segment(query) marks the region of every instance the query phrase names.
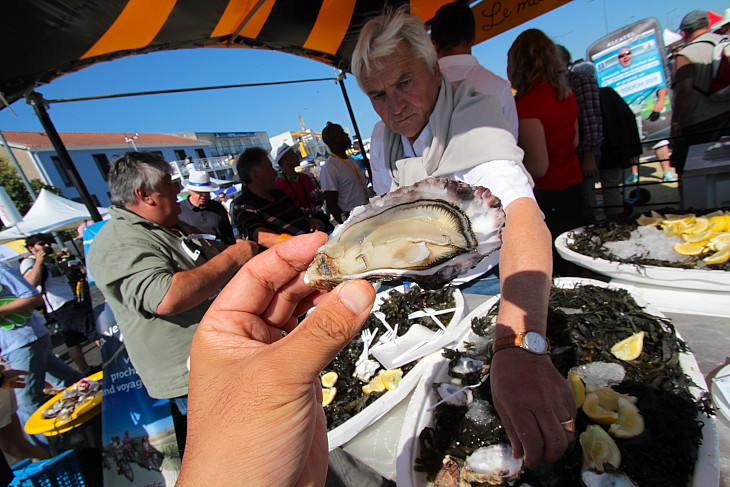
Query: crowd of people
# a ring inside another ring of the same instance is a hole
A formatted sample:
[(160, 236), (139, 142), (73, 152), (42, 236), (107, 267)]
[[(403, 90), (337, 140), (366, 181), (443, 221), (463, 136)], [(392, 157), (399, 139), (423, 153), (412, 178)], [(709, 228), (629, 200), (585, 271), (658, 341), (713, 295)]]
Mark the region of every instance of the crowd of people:
[[(191, 171), (182, 202), (169, 165), (158, 153), (131, 152), (114, 160), (109, 171), (110, 218), (95, 238), (85, 260), (122, 331), (129, 356), (150, 397), (169, 401), (183, 463), (178, 484), (282, 485), (308, 481), (323, 485), (327, 470), (326, 424), (320, 403), (319, 372), (358, 331), (372, 307), (375, 292), (367, 281), (346, 282), (325, 295), (304, 285), (303, 272), (328, 233), (371, 197), (434, 175), (489, 188), (501, 201), (506, 217), (501, 249), (454, 281), (464, 292), (501, 296), (490, 375), (494, 402), (516, 456), (523, 456), (528, 467), (558, 460), (574, 438), (575, 405), (569, 385), (551, 363), (548, 348), (522, 343), (526, 333), (546, 345), (547, 303), (552, 277), (573, 271), (556, 254), (551, 242), (563, 232), (595, 221), (594, 181), (602, 182), (607, 213), (616, 213), (622, 202), (618, 191), (622, 169), (634, 166), (642, 150), (633, 112), (613, 89), (599, 86), (592, 63), (571, 60), (570, 53), (537, 28), (522, 31), (507, 52), (509, 82), (484, 68), (472, 54), (476, 23), (467, 2), (457, 1), (439, 8), (428, 33), (422, 21), (401, 8), (387, 11), (364, 24), (352, 56), (351, 71), (380, 118), (371, 138), (369, 165), (340, 124), (328, 123), (321, 132), (330, 152), (317, 177), (303, 171), (296, 145), (284, 144), (270, 152), (257, 146), (240, 153), (234, 164), (243, 188), (232, 198), (203, 172)], [(17, 418), (13, 407), (5, 427), (0, 422), (0, 448), (7, 452), (6, 438), (20, 438), (18, 426), (45, 401), (44, 386), (68, 386), (91, 372), (79, 345), (95, 339), (92, 307), (74, 295), (68, 272), (49, 261), (52, 240), (42, 234), (26, 240), (31, 256), (20, 263), (20, 273), (0, 265), (0, 296), (15, 299), (0, 306), (0, 316), (29, 311), (25, 324), (0, 329), (0, 348), (9, 368), (0, 378), (0, 387), (17, 387)], [(687, 146), (730, 133), (730, 102), (712, 101), (699, 89), (713, 74), (703, 67), (719, 37), (697, 10), (686, 15), (680, 27), (687, 44), (674, 57), (673, 83), (672, 164), (681, 176)], [(48, 320), (56, 321), (77, 371), (55, 356), (49, 348)], [(270, 445), (250, 450), (242, 460), (235, 447), (221, 454), (219, 444), (262, 444)], [(43, 458), (44, 451), (25, 441), (14, 450), (19, 455)], [(619, 64), (632, 63), (631, 50), (620, 50)], [(661, 112), (667, 89), (656, 98)]]

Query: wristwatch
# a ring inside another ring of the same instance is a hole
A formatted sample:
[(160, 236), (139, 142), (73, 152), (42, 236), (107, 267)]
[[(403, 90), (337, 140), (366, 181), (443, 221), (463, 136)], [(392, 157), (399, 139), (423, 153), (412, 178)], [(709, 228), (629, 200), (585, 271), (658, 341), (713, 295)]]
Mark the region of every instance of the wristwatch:
[(505, 336), (496, 340), (493, 346), (493, 353), (505, 348), (521, 348), (531, 353), (539, 355), (550, 354), (550, 343), (548, 339), (539, 333), (532, 331), (528, 332)]

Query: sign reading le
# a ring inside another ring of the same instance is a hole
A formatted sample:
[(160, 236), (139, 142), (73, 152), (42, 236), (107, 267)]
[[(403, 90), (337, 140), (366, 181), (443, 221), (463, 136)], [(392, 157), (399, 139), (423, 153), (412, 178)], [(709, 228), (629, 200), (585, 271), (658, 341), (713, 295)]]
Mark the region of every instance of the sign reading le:
[(494, 1), (481, 1), (472, 8), (476, 23), (476, 35), (475, 44), (495, 36), (569, 2), (571, 0), (496, 0)]

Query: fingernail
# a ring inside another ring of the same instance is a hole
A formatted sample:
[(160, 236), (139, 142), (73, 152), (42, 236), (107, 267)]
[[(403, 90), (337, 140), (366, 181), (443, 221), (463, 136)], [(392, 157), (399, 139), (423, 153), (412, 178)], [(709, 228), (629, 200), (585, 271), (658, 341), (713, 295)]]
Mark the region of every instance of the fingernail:
[(352, 312), (358, 314), (367, 309), (372, 303), (369, 294), (364, 292), (360, 285), (354, 282), (345, 282), (340, 289), (340, 299)]

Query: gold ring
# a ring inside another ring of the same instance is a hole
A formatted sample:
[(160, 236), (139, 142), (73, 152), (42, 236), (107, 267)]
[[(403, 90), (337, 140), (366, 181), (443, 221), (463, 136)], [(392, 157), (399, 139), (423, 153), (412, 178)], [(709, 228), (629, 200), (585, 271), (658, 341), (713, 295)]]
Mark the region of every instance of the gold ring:
[(568, 420), (560, 423), (567, 432), (572, 433), (575, 431), (575, 423), (574, 419), (570, 419)]

